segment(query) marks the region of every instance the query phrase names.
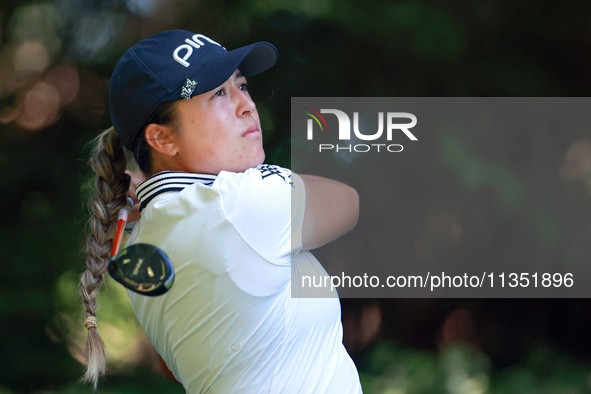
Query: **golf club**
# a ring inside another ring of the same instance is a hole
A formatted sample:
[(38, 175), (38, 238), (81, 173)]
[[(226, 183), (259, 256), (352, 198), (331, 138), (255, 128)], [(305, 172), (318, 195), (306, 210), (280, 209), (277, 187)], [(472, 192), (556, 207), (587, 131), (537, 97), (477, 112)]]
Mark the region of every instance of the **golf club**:
[(118, 252), (129, 213), (129, 208), (125, 207), (120, 211), (117, 224), (116, 234), (114, 240), (108, 267), (108, 272), (114, 279), (125, 287), (139, 294), (150, 296), (156, 296), (164, 294), (172, 287), (175, 276), (174, 268), (168, 256), (159, 248), (153, 245), (142, 243), (131, 245)]

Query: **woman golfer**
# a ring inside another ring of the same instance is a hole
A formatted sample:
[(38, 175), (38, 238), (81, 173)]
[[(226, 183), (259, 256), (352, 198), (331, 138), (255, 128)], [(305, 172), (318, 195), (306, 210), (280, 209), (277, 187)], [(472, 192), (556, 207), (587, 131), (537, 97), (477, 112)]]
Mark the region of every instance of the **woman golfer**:
[(309, 251), (331, 241), (353, 228), (358, 218), (358, 194), (350, 187), (328, 179), (295, 174), (280, 167), (263, 164), (262, 131), (256, 107), (249, 94), (246, 78), (270, 68), (277, 60), (277, 51), (271, 44), (262, 42), (230, 51), (203, 35), (174, 30), (145, 39), (128, 50), (116, 66), (110, 85), (110, 110), (113, 127), (99, 135), (90, 163), (97, 174), (97, 196), (92, 201), (91, 233), (87, 242), (87, 269), (81, 279), (81, 290), (86, 310), (88, 368), (84, 379), (96, 385), (105, 368), (104, 346), (96, 329), (96, 296), (105, 271), (118, 211), (126, 205), (126, 194), (131, 186), (123, 146), (132, 151), (146, 179), (136, 190), (142, 215), (131, 236), (130, 243), (150, 243), (167, 252), (176, 270), (175, 285), (161, 297), (148, 297), (129, 292), (131, 303), (140, 324), (168, 368), (189, 393), (361, 393), (357, 370), (343, 345), (339, 298), (292, 298), (291, 278), (301, 272), (327, 273)]

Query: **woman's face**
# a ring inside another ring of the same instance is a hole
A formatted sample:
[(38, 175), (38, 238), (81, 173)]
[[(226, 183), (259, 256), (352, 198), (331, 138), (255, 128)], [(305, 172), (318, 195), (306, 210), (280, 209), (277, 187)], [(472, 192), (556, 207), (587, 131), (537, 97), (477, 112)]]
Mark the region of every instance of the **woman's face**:
[(249, 94), (245, 77), (237, 70), (227, 81), (217, 88), (194, 97), (189, 100), (179, 100), (176, 107), (179, 127), (174, 134), (177, 152), (174, 158), (179, 170), (196, 173), (217, 174), (221, 171), (242, 172), (263, 163), (265, 156), (262, 144), (262, 134), (259, 117), (256, 107)]

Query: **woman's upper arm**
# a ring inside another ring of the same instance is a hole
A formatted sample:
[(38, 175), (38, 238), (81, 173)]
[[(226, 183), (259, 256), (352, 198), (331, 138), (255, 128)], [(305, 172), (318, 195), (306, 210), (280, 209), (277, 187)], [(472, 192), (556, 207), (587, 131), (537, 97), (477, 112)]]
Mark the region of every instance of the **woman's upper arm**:
[(302, 233), (303, 250), (309, 250), (319, 247), (336, 239), (351, 230), (356, 225), (359, 213), (359, 198), (356, 190), (342, 183), (325, 178), (309, 175), (300, 175), (304, 182), (306, 194), (306, 202)]

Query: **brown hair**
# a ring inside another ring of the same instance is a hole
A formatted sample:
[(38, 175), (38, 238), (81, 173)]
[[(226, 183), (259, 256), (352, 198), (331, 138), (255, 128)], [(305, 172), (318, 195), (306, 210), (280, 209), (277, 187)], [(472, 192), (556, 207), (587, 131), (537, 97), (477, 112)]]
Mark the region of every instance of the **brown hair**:
[[(82, 381), (93, 385), (96, 391), (98, 381), (105, 373), (106, 367), (105, 346), (98, 332), (96, 323), (97, 295), (107, 268), (119, 211), (127, 204), (126, 194), (130, 184), (130, 176), (125, 173), (128, 163), (123, 145), (114, 128), (112, 127), (103, 132), (95, 139), (89, 163), (95, 174), (96, 193), (90, 200), (88, 205), (92, 215), (89, 220), (89, 233), (86, 243), (86, 261), (87, 269), (81, 276), (79, 289), (85, 308), (85, 326), (88, 330), (86, 345), (86, 354), (87, 368)], [(155, 123), (177, 126), (177, 119), (174, 102), (162, 104), (146, 124)], [(141, 137), (134, 155), (142, 172), (148, 175), (152, 170), (152, 160), (150, 147), (145, 138)]]
[(106, 367), (105, 346), (97, 330), (95, 313), (97, 306), (96, 298), (108, 265), (108, 260), (116, 227), (119, 210), (127, 204), (126, 195), (130, 182), (130, 176), (126, 174), (127, 162), (122, 143), (114, 129), (110, 128), (103, 132), (95, 139), (95, 143), (90, 160), (90, 164), (95, 173), (96, 195), (89, 201), (88, 205), (92, 215), (89, 221), (90, 232), (86, 244), (86, 260), (87, 270), (81, 275), (79, 288), (85, 309), (85, 325), (88, 329), (86, 348), (87, 369), (81, 381), (93, 383), (95, 390), (99, 379), (105, 372)]

